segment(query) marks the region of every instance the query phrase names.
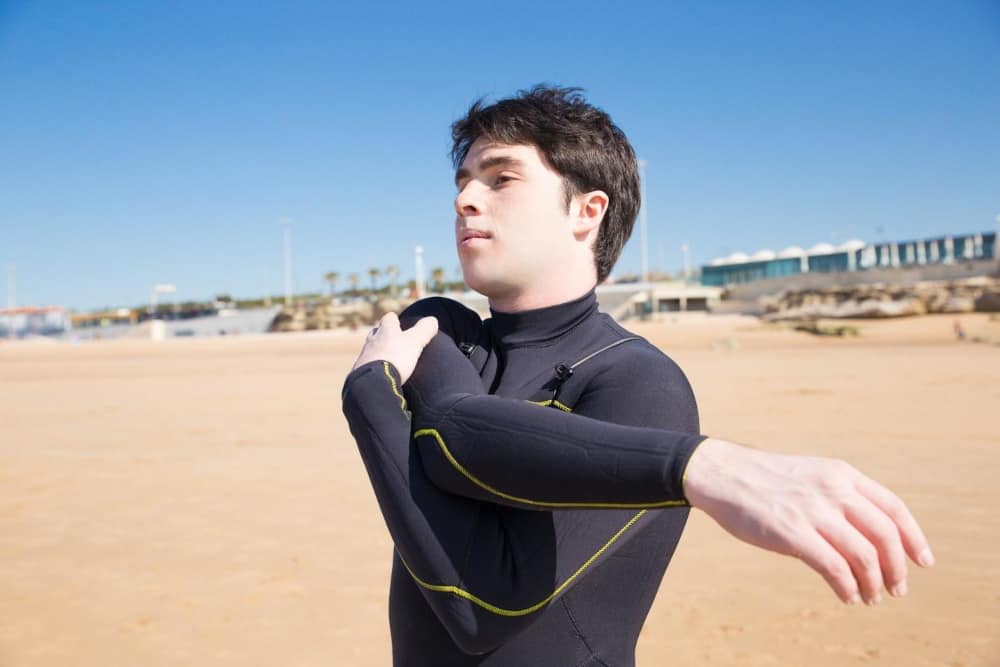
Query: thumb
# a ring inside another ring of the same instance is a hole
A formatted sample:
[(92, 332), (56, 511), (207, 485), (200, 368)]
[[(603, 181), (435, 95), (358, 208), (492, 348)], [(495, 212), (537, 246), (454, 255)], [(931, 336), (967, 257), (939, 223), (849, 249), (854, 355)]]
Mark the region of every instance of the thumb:
[(407, 332), (422, 348), (427, 345), (438, 331), (438, 322), (436, 318), (432, 316), (428, 316), (422, 318), (412, 327)]

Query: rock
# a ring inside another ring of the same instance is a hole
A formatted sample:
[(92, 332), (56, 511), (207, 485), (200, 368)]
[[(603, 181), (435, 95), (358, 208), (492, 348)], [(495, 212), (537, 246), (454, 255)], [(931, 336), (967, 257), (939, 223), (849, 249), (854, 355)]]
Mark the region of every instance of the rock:
[(966, 296), (954, 296), (947, 299), (944, 303), (940, 312), (945, 313), (964, 313), (973, 312), (975, 308), (975, 302), (973, 298)]
[(838, 326), (824, 325), (817, 321), (805, 322), (795, 326), (794, 330), (810, 333), (814, 335), (843, 337), (860, 335), (860, 330), (854, 326)]
[(977, 297), (974, 302), (974, 308), (976, 312), (983, 312), (996, 313), (1000, 312), (1000, 290), (994, 289), (984, 292)]
[(950, 282), (925, 282), (899, 286), (875, 284), (846, 287), (813, 288), (784, 292), (777, 296), (761, 298), (759, 305), (767, 320), (784, 320), (826, 318), (872, 318), (910, 316), (928, 313), (963, 313), (978, 310), (985, 312), (1000, 312), (1000, 282), (990, 277), (977, 277), (966, 280)]
[(871, 299), (844, 309), (845, 314), (839, 314), (838, 317), (864, 318), (879, 318), (900, 317), (926, 314), (926, 309), (922, 301), (915, 297), (909, 297), (898, 300), (881, 300)]
[(382, 299), (375, 303), (367, 301), (356, 301), (345, 304), (335, 305), (325, 302), (305, 304), (300, 302), (295, 308), (283, 308), (274, 318), (269, 328), (271, 332), (282, 332), (331, 329), (341, 327), (355, 329), (372, 326), (383, 315), (388, 312), (401, 312), (409, 303), (394, 299)]
[(405, 308), (402, 303), (402, 302), (396, 299), (386, 298), (377, 301), (373, 307), (373, 323), (379, 319), (385, 314), (389, 312), (394, 312), (399, 313)]

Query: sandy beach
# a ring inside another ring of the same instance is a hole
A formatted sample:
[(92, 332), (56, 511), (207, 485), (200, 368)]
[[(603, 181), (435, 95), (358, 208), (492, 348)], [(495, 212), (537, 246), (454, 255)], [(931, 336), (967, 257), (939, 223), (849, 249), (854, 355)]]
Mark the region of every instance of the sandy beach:
[[(388, 665), (387, 584), (392, 547), (340, 408), (340, 387), (363, 338), (360, 332), (149, 341), (121, 341), (73, 345), (42, 342), (0, 343), (0, 666), (66, 665)], [(685, 369), (698, 398), (704, 432), (778, 451), (842, 457), (895, 490), (911, 507), (931, 539), (939, 565), (926, 572), (912, 566), (909, 596), (872, 608), (842, 606), (817, 575), (800, 563), (737, 543), (706, 517), (695, 511), (639, 641), (639, 665), (886, 665), (968, 667), (1000, 665), (1000, 424), (1000, 346), (955, 340), (950, 315), (860, 323), (862, 336), (849, 339), (819, 338), (737, 317), (695, 317), (630, 327), (656, 343)], [(1000, 323), (978, 314), (961, 318), (970, 336), (1000, 336)]]

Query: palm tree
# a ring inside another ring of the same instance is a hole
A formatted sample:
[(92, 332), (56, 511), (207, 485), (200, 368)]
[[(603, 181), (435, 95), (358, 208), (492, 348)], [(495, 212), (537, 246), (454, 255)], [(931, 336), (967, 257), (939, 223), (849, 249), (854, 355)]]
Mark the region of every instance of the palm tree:
[(377, 268), (373, 267), (368, 270), (369, 277), (370, 275), (372, 285), (371, 290), (373, 296), (376, 291), (376, 284), (377, 278), (381, 275), (381, 271)]
[(337, 272), (330, 271), (332, 272), (327, 272), (324, 276), (324, 280), (329, 283), (330, 289), (330, 297), (333, 298), (335, 294), (336, 290), (336, 286), (341, 275)]
[(395, 265), (389, 265), (385, 270), (385, 275), (389, 277), (391, 285), (390, 297), (396, 298), (397, 292), (397, 286), (396, 281), (399, 274), (399, 267)]
[(440, 294), (443, 290), (443, 285), (446, 274), (444, 269), (441, 267), (435, 267), (431, 273), (432, 281), (434, 285), (434, 291)]
[(356, 273), (350, 273), (347, 278), (352, 287), (352, 296), (357, 296), (358, 286), (360, 279), (359, 275)]

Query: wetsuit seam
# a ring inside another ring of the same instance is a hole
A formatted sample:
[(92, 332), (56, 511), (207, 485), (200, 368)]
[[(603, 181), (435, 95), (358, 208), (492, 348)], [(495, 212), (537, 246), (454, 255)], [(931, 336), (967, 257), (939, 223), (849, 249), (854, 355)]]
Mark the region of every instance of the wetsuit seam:
[(645, 337), (636, 334), (626, 329), (612, 320), (603, 319), (602, 323), (604, 328), (612, 334), (620, 338), (635, 338), (640, 342), (645, 344), (645, 347), (656, 349)]
[(513, 610), (502, 608), (481, 598), (461, 587), (447, 584), (435, 584), (421, 580), (401, 556), (400, 560), (416, 583), (420, 586), (429, 590), (453, 594), (465, 599), (482, 608), (497, 615), (510, 617), (523, 616), (534, 613), (557, 600), (557, 597), (579, 577), (592, 566), (600, 556), (641, 518), (646, 514), (648, 510), (642, 510), (637, 514), (623, 527), (600, 549), (596, 552), (575, 571), (549, 594), (539, 602), (529, 607)]
[(565, 597), (559, 600), (564, 610), (577, 637), (586, 649), (589, 654), (584, 661), (578, 663), (578, 667), (582, 667), (592, 660), (596, 660), (602, 665), (608, 667), (604, 661), (598, 656), (586, 638), (574, 616)]
[(468, 571), (469, 565), (473, 550), (473, 546), (476, 540), (476, 530), (478, 527), (482, 511), (482, 506), (477, 506), (474, 520), (472, 530), (470, 530), (465, 550), (465, 556), (464, 556), (458, 579), (460, 587), (465, 588), (467, 583), (465, 575)]
[[(373, 423), (368, 417), (362, 409), (358, 416), (362, 419), (367, 431), (372, 434), (373, 439), (381, 445), (384, 443), (384, 440), (379, 434)], [(395, 461), (390, 461), (391, 468), (398, 478), (405, 479), (405, 475), (403, 471)]]

